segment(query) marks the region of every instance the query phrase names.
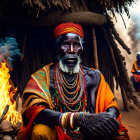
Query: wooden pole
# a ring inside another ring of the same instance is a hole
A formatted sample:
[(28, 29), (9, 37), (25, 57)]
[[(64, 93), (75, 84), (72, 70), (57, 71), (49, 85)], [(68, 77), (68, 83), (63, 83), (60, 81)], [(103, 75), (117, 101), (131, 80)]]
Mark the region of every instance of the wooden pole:
[(127, 97), (124, 89), (122, 86), (123, 85), (120, 85), (122, 96), (124, 107), (127, 112), (129, 110), (129, 106), (127, 101)]
[(94, 26), (92, 29), (93, 39), (93, 51), (94, 59), (95, 69), (99, 69), (98, 63), (98, 59), (97, 48), (97, 44), (95, 32)]
[(117, 65), (115, 57), (114, 52), (111, 46), (111, 43), (110, 43), (105, 30), (103, 29), (102, 28), (103, 31), (106, 35), (105, 36), (107, 43), (109, 46), (111, 56), (111, 60), (112, 58), (114, 69), (115, 67), (116, 74), (119, 80), (119, 84), (121, 89), (121, 93), (123, 101), (123, 104), (126, 111), (130, 110), (129, 109), (128, 101), (127, 98), (126, 93), (123, 86), (122, 87), (122, 82), (121, 82), (119, 70)]
[(117, 76), (119, 77), (119, 72), (115, 58), (113, 50), (109, 44), (109, 46), (110, 52), (113, 63)]

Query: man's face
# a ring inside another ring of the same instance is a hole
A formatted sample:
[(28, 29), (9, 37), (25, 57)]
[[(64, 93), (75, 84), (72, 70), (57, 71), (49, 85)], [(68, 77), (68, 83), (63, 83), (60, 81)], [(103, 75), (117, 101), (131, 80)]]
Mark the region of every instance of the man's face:
[(73, 70), (78, 64), (79, 66), (80, 60), (80, 54), (83, 49), (83, 48), (82, 44), (81, 39), (77, 34), (69, 33), (67, 35), (66, 33), (63, 37), (59, 47), (60, 53), (60, 59), (63, 65), (69, 69)]

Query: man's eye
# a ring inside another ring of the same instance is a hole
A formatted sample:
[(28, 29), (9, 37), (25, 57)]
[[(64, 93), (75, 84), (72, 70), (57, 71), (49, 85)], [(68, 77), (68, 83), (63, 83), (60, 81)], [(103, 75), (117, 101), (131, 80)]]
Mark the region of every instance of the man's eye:
[(69, 44), (65, 43), (61, 45), (61, 49), (67, 49), (69, 46)]
[(70, 44), (68, 42), (64, 42), (62, 45), (64, 46), (65, 44), (66, 46)]
[(74, 46), (81, 46), (81, 44), (77, 42), (77, 43), (74, 44)]

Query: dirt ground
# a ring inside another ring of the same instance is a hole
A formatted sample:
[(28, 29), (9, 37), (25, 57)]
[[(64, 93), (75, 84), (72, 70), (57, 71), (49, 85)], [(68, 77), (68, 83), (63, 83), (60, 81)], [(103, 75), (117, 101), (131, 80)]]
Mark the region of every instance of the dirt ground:
[[(130, 103), (130, 109), (129, 111), (125, 111), (123, 105), (122, 98), (120, 92), (121, 91), (115, 91), (115, 95), (117, 99), (118, 106), (119, 106), (122, 117), (122, 124), (126, 126), (125, 127), (128, 129), (128, 135), (129, 133), (130, 140), (140, 140), (140, 110), (136, 107), (135, 106), (133, 103)], [(140, 94), (138, 93), (134, 93), (137, 97), (140, 102)]]

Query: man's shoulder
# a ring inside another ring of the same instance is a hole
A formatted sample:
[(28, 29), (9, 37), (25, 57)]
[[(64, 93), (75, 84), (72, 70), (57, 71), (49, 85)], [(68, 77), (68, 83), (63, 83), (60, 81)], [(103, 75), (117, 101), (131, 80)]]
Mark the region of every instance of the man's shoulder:
[(49, 63), (51, 64), (48, 64), (39, 69), (31, 75), (42, 74), (40, 75), (45, 76), (46, 73), (48, 73), (50, 69), (53, 65), (53, 63)]
[(101, 79), (101, 72), (100, 71), (93, 68), (89, 68), (84, 66), (82, 66), (84, 73), (85, 78), (85, 82), (89, 85), (93, 85), (98, 87), (100, 83)]
[(87, 67), (82, 65), (82, 67), (84, 71), (84, 73), (88, 73), (89, 72), (93, 74), (100, 75), (101, 73), (99, 70), (92, 68)]

